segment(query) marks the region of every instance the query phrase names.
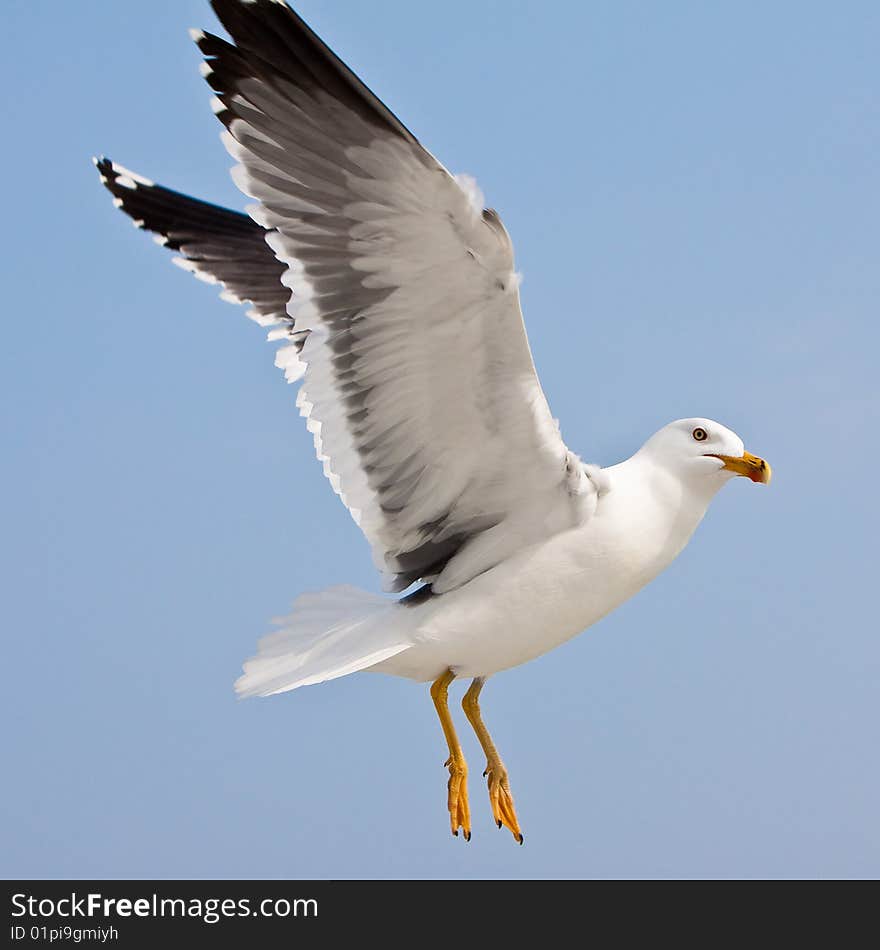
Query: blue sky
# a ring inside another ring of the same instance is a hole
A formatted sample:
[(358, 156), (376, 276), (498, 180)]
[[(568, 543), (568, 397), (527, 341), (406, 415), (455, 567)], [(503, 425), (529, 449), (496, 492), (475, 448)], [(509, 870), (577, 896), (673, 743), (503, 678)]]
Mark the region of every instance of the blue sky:
[(261, 330), (184, 273), (112, 208), (88, 159), (101, 152), (166, 185), (240, 208), (187, 27), (217, 25), (204, 0), (95, 0), (87, 4), (5, 4), (7, 106), (2, 253), (6, 345), (2, 348), (4, 685), (0, 713), (7, 728), (1, 871), (5, 877), (844, 877), (880, 875), (876, 588), (880, 395), (877, 379), (880, 221), (877, 4), (521, 3), (451, 0), (443, 5), (303, 1), (299, 11), (451, 170), (473, 174), (514, 237), (529, 335), (544, 387), (568, 443), (590, 461), (613, 464), (671, 418), (703, 414), (728, 424), (775, 467), (769, 491), (738, 479), (719, 495), (689, 548), (659, 580), (595, 628), (544, 658), (490, 680), (482, 707), (509, 768), (526, 842), (522, 849), (491, 823), (476, 742), (461, 729), (472, 767), (473, 842), (448, 836), (443, 742), (425, 687), (384, 677), (356, 676), (268, 700), (237, 702), (231, 688), (242, 658), (298, 593), (342, 582), (378, 589), (366, 544), (328, 486)]

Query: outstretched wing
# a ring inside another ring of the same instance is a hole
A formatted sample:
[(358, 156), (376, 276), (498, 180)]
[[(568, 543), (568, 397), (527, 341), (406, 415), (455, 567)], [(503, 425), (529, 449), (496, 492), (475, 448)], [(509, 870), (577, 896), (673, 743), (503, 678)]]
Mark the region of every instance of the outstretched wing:
[(286, 309), (298, 329), (310, 331), (300, 355), (307, 368), (299, 398), (328, 477), (370, 541), (378, 567), (392, 576), (391, 588), (401, 590), (419, 578), (432, 580), (436, 593), (458, 586), (523, 547), (580, 521), (594, 492), (582, 466), (564, 445), (538, 382), (522, 321), (511, 243), (495, 211), (484, 210), (474, 182), (454, 179), (288, 6), (278, 0), (211, 0), (234, 45), (198, 30), (193, 35), (207, 60), (202, 70), (217, 95), (213, 108), (225, 126), (224, 143), (238, 163), (232, 174), (242, 190), (259, 202), (249, 210), (286, 268), (283, 280), (292, 293)]

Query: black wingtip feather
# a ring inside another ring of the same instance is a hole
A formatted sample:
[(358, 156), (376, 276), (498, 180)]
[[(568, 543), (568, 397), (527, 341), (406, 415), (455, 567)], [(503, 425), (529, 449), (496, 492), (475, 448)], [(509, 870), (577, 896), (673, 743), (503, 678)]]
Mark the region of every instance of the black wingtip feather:
[(126, 177), (127, 171), (103, 156), (93, 160), (106, 189), (121, 203), (117, 207), (134, 220), (143, 222), (142, 228), (167, 238), (166, 247), (177, 251), (195, 229), (202, 229), (208, 233), (258, 237), (262, 239), (264, 230), (245, 214), (224, 208), (151, 183), (134, 180), (135, 188), (123, 186), (118, 179)]
[(239, 301), (250, 301), (258, 314), (292, 326), (285, 309), (290, 292), (280, 281), (286, 266), (279, 262), (265, 240), (265, 230), (246, 215), (171, 190), (142, 179), (105, 157), (93, 159), (103, 184), (113, 197), (115, 205), (141, 228), (159, 235), (163, 246), (182, 255), (189, 264), (187, 268), (219, 282)]
[[(216, 15), (235, 42), (235, 47), (220, 38), (206, 33), (196, 42), (208, 58), (213, 71), (206, 78), (228, 109), (229, 103), (222, 94), (233, 92), (239, 79), (256, 76), (271, 83), (274, 73), (306, 91), (322, 89), (360, 114), (367, 120), (386, 128), (415, 144), (416, 138), (393, 113), (287, 4), (273, 0), (210, 0)], [(225, 125), (235, 116), (224, 117)]]

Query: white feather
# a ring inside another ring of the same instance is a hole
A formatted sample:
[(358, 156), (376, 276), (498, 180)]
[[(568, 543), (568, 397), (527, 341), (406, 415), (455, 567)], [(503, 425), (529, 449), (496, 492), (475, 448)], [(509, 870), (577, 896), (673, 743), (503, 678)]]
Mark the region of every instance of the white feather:
[(413, 617), (406, 609), (384, 598), (347, 586), (340, 586), (315, 594), (306, 594), (298, 598), (290, 615), (275, 621), (280, 629), (259, 641), (257, 655), (245, 662), (243, 675), (236, 681), (235, 688), (240, 697), (271, 695), (340, 677), (384, 661), (408, 648), (412, 643), (408, 634)]

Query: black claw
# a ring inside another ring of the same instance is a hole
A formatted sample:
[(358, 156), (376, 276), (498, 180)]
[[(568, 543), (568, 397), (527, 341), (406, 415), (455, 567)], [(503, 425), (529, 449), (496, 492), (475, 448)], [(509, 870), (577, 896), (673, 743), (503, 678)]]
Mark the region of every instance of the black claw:
[(458, 837), (458, 830), (453, 830), (452, 832), (453, 836)]
[(471, 839), (471, 834), (469, 831), (465, 836), (465, 839), (468, 843)]
[(502, 827), (502, 821), (500, 820), (496, 820), (496, 824), (498, 829), (501, 829)]
[(524, 835), (520, 834), (517, 838), (519, 844), (522, 846), (524, 842)]
[(488, 774), (488, 767), (482, 774), (483, 777), (486, 777)]

